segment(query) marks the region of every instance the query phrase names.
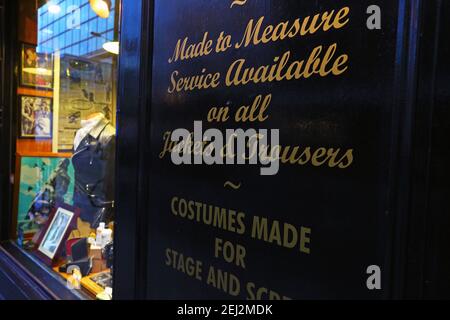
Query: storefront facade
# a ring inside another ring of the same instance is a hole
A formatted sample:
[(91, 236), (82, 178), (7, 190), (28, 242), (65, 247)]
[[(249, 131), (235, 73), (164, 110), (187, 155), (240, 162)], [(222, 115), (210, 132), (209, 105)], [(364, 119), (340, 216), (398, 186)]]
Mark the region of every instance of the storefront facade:
[[(114, 233), (112, 265), (97, 271), (113, 274), (113, 299), (237, 299), (248, 300), (449, 298), (450, 261), (447, 248), (450, 220), (445, 202), (449, 195), (447, 162), (449, 155), (444, 138), (449, 132), (448, 92), (448, 24), (444, 16), (450, 9), (446, 1), (349, 1), (337, 4), (333, 1), (176, 1), (122, 0), (108, 3), (110, 26), (90, 1), (58, 2), (63, 11), (55, 21), (44, 18), (52, 3), (36, 3), (38, 20), (35, 46), (39, 49), (58, 37), (57, 49), (50, 52), (60, 69), (53, 69), (52, 89), (26, 94), (22, 73), (24, 45), (21, 28), (12, 21), (23, 13), (21, 3), (1, 2), (2, 88), (1, 141), (5, 156), (1, 158), (0, 283), (15, 298), (48, 299), (95, 299), (90, 290), (69, 290), (61, 274), (53, 273), (62, 263), (39, 258), (39, 247), (46, 248), (46, 234), (37, 238), (31, 251), (25, 251), (18, 216), (23, 159), (49, 158), (71, 159), (75, 181), (94, 160), (77, 166), (79, 127), (61, 126), (65, 106), (80, 102), (67, 93), (69, 89), (106, 90), (112, 110), (105, 111), (105, 101), (100, 103), (115, 142), (114, 155), (100, 158), (106, 168), (112, 158), (114, 165), (95, 181), (114, 177), (114, 196), (87, 191), (88, 198), (97, 197), (114, 213), (113, 221), (101, 218)], [(23, 96), (52, 100), (52, 136), (22, 137), (41, 134), (24, 123)], [(55, 204), (42, 229), (51, 234), (52, 220), (65, 208), (96, 231), (98, 226), (75, 196), (71, 203)], [(229, 141), (243, 133), (243, 145), (257, 158), (253, 164), (230, 161)], [(91, 98), (88, 91), (76, 116), (87, 123), (102, 98)], [(68, 57), (90, 66), (93, 76), (92, 82), (73, 75), (78, 69)], [(19, 149), (31, 140), (51, 143), (51, 149), (38, 153)], [(52, 25), (75, 18), (76, 37), (66, 38), (67, 28)], [(120, 42), (120, 55), (105, 50), (105, 42)], [(256, 134), (270, 135), (269, 150), (260, 144)], [(90, 234), (73, 237), (69, 231), (61, 242), (88, 239)], [(208, 150), (205, 140), (221, 142), (216, 150)], [(176, 158), (176, 141), (185, 138)], [(92, 258), (99, 243), (95, 243), (88, 256)], [(96, 136), (105, 135), (106, 122)], [(80, 224), (70, 223), (72, 229), (80, 231)]]

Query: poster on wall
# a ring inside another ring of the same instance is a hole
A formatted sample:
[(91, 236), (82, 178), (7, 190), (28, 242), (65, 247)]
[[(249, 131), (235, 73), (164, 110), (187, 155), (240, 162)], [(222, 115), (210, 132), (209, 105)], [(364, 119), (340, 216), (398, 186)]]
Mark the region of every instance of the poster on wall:
[(61, 59), (61, 71), (59, 109), (58, 151), (72, 151), (73, 147), (73, 143), (77, 130), (81, 128), (81, 121), (90, 115), (99, 112), (103, 113), (107, 119), (114, 123), (115, 108), (113, 98), (113, 71), (112, 64), (94, 61), (69, 55), (64, 55)]
[[(150, 184), (148, 218), (148, 299), (242, 299), (247, 300), (308, 299), (379, 299), (388, 296), (391, 258), (389, 248), (391, 225), (388, 203), (389, 167), (396, 60), (397, 1), (385, 0), (370, 1), (226, 0), (156, 0), (155, 5), (155, 21), (152, 83)], [(374, 12), (384, 11), (381, 30)], [(370, 279), (372, 270), (378, 270), (380, 276)]]
[(46, 139), (52, 137), (52, 123), (53, 119), (52, 104), (52, 99), (43, 97), (27, 96), (20, 96), (19, 99), (20, 121), (20, 131), (19, 138)]
[(45, 224), (51, 211), (56, 203), (64, 203), (69, 205), (73, 204), (74, 183), (74, 170), (69, 158), (48, 157), (35, 157), (23, 156), (18, 160), (19, 183), (17, 199), (17, 224), (19, 233), (28, 234), (32, 233)]
[(23, 44), (22, 46), (20, 72), (20, 86), (31, 87), (39, 89), (53, 89), (53, 57), (51, 53), (37, 52), (37, 47), (33, 45)]

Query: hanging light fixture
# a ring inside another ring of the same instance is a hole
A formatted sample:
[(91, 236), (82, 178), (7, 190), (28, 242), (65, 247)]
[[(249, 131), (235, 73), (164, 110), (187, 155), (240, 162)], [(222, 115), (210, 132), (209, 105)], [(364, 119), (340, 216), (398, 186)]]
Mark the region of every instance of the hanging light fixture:
[(119, 42), (115, 41), (110, 41), (112, 42), (105, 42), (103, 45), (103, 49), (108, 52), (117, 55), (119, 55), (120, 51), (120, 47)]
[(91, 34), (92, 36), (105, 39), (106, 41), (102, 46), (104, 50), (110, 53), (117, 55), (119, 55), (120, 51), (120, 43), (117, 41), (112, 41), (107, 38), (100, 33), (95, 32), (91, 32)]
[(111, 0), (90, 0), (90, 5), (92, 10), (100, 17), (105, 19), (109, 17), (112, 4), (111, 5)]
[(61, 12), (61, 8), (59, 4), (57, 4), (55, 0), (50, 0), (52, 1), (47, 1), (48, 7), (48, 12), (55, 15), (60, 13)]

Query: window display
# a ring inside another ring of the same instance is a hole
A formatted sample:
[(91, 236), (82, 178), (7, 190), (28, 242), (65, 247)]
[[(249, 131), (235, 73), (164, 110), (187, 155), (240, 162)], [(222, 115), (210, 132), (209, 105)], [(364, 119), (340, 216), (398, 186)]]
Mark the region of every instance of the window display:
[[(119, 35), (120, 1), (63, 0), (56, 2), (37, 0), (20, 0), (21, 15), (26, 19), (19, 19), (19, 29), (24, 30), (16, 41), (21, 44), (17, 93), (18, 97), (17, 113), (18, 119), (15, 178), (14, 228), (18, 245), (60, 276), (70, 290), (82, 290), (93, 298), (107, 300), (112, 298), (113, 279), (115, 178), (116, 105), (117, 69), (119, 56)], [(106, 4), (100, 11), (99, 4)]]

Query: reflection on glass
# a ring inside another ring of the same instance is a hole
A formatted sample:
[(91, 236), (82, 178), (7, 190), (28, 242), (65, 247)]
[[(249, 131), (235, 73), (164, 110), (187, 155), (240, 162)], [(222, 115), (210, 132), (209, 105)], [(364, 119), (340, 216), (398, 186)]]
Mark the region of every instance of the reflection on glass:
[[(114, 182), (115, 162), (117, 61), (119, 57), (119, 1), (101, 0), (37, 0), (37, 14), (31, 14), (36, 20), (36, 35), (33, 28), (22, 28), (33, 43), (23, 43), (21, 53), (21, 67), (19, 75), (18, 149), (16, 220), (19, 245), (32, 251), (36, 248), (50, 259), (55, 271), (65, 277), (71, 276), (64, 267), (69, 263), (80, 264), (81, 273), (91, 284), (84, 289), (93, 295), (110, 296), (112, 283), (114, 224)], [(69, 216), (70, 211), (62, 208), (74, 209), (76, 216)], [(50, 222), (50, 214), (56, 210), (56, 216)], [(64, 250), (60, 260), (59, 243)], [(89, 261), (88, 268), (82, 263)], [(26, 6), (26, 0), (19, 0)], [(69, 226), (72, 217), (75, 222)]]

